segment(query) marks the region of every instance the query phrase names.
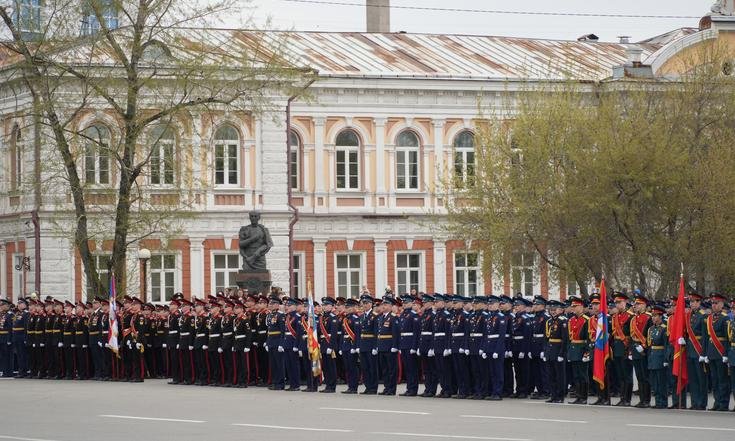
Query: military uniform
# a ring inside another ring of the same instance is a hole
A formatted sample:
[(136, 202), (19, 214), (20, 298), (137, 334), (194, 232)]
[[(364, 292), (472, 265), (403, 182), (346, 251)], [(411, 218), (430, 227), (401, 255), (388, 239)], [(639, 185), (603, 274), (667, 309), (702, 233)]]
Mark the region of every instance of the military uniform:
[(244, 305), (236, 303), (236, 306), (242, 308), (243, 312), (237, 315), (233, 318), (232, 325), (234, 338), (232, 348), (235, 361), (234, 368), (234, 383), (236, 387), (243, 388), (247, 387), (250, 381), (250, 360), (249, 355), (252, 349), (252, 339), (251, 318), (248, 313), (244, 312)]
[[(360, 317), (360, 326), (361, 332), (359, 340), (359, 351), (361, 367), (365, 389), (362, 394), (377, 394), (378, 384), (378, 372), (377, 329), (378, 321), (372, 309), (368, 308)], [(371, 296), (364, 295), (360, 297), (360, 302), (365, 305), (369, 304), (372, 305), (373, 300)]]
[[(447, 353), (450, 349), (451, 327), (451, 313), (445, 308), (437, 308), (433, 322), (434, 327), (433, 340), (433, 350), (438, 378), (441, 386), (441, 390), (438, 396), (442, 398), (449, 398), (452, 394), (452, 362), (451, 355)], [(447, 301), (448, 298), (438, 293), (435, 297), (436, 301)]]
[[(729, 341), (728, 332), (728, 327), (729, 319), (724, 311), (717, 312), (713, 311), (706, 319), (707, 335), (706, 354), (711, 372), (712, 388), (714, 399), (714, 406), (709, 410), (720, 411), (729, 411), (730, 385), (728, 377), (728, 364), (729, 362), (727, 345)], [(715, 294), (711, 298), (713, 302), (726, 301), (723, 295)]]
[[(399, 329), (397, 317), (390, 312), (386, 312), (377, 316), (377, 338), (378, 364), (383, 382), (384, 388), (380, 395), (396, 395), (397, 373), (397, 367), (398, 361), (397, 356), (399, 340)], [(383, 299), (383, 302), (389, 305), (396, 305), (395, 299), (389, 297)]]
[(404, 310), (401, 314), (398, 319), (399, 334), (400, 338), (398, 347), (402, 366), (403, 376), (406, 380), (407, 391), (400, 395), (407, 396), (415, 396), (418, 394), (419, 376), (419, 370), (417, 354), (421, 329), (420, 316), (411, 308), (411, 304), (415, 299), (409, 296), (403, 296)]
[(434, 297), (425, 293), (422, 297), (423, 304), (427, 305), (425, 310), (421, 313), (420, 324), (420, 333), (418, 351), (417, 351), (424, 380), (424, 390), (421, 397), (434, 397), (437, 391), (438, 379), (436, 365), (436, 356), (433, 350), (433, 333), (435, 313), (430, 306), (434, 301)]
[[(61, 352), (58, 345), (61, 340), (62, 329), (60, 327), (61, 316), (53, 311), (47, 315), (45, 326), (45, 356), (47, 363), (47, 368), (45, 372), (45, 377), (49, 379), (58, 379), (60, 376), (60, 368)], [(52, 302), (55, 307), (57, 304), (57, 300)]]
[[(75, 339), (76, 317), (71, 313), (65, 313), (62, 320), (63, 329), (61, 347), (63, 348), (64, 368), (64, 378), (68, 380), (73, 379), (76, 374), (75, 365)], [(64, 307), (75, 307), (71, 303), (67, 302)]]
[[(341, 347), (345, 367), (346, 381), (348, 388), (342, 393), (356, 394), (360, 379), (358, 344), (361, 332), (360, 325), (360, 317), (355, 313), (347, 313), (342, 320), (343, 337)], [(346, 307), (358, 307), (358, 302), (352, 299), (346, 299)]]
[[(203, 311), (198, 313), (195, 310), (194, 317), (193, 350), (194, 360), (195, 384), (201, 386), (209, 384), (209, 361), (207, 351), (207, 341), (208, 343), (207, 326), (208, 318), (206, 312)], [(194, 305), (201, 306), (205, 305), (203, 301), (197, 299)]]
[[(511, 346), (513, 366), (515, 377), (515, 393), (511, 396), (514, 398), (527, 398), (529, 393), (530, 367), (530, 362), (528, 355), (530, 349), (531, 331), (529, 323), (529, 316), (523, 312), (516, 313), (511, 322)], [(521, 298), (516, 298), (513, 305), (530, 306), (530, 302)]]
[[(567, 324), (569, 339), (567, 350), (567, 361), (571, 366), (572, 381), (575, 388), (576, 400), (571, 404), (586, 404), (587, 400), (589, 383), (589, 374), (588, 367), (590, 346), (589, 345), (589, 316), (582, 314), (571, 316)], [(584, 302), (580, 298), (574, 297), (570, 297), (573, 306), (583, 306)]]
[[(13, 370), (12, 333), (13, 319), (13, 312), (9, 310), (1, 315), (0, 316), (0, 374), (4, 377), (8, 377), (12, 376)], [(1, 300), (7, 307), (11, 307), (13, 304), (3, 299)]]
[[(181, 312), (177, 310), (169, 313), (164, 322), (164, 328), (166, 332), (164, 351), (167, 369), (166, 375), (171, 379), (171, 384), (177, 384), (182, 382), (180, 356), (181, 347), (179, 343), (179, 325), (181, 317)], [(179, 301), (174, 299), (175, 305), (180, 305)]]
[[(545, 351), (546, 341), (546, 324), (550, 317), (546, 310), (542, 310), (534, 313), (529, 319), (530, 333), (531, 338), (529, 350), (530, 366), (530, 378), (531, 380), (529, 388), (532, 399), (545, 399), (549, 397), (549, 360)], [(546, 305), (547, 301), (542, 296), (536, 296), (533, 303), (536, 305)]]
[[(487, 390), (485, 394), (489, 400), (502, 400), (505, 377), (503, 372), (505, 360), (506, 348), (506, 336), (509, 324), (507, 316), (503, 312), (499, 311), (491, 311), (485, 321), (486, 326), (485, 333), (485, 343), (483, 347), (483, 351), (487, 357), (489, 380)], [(488, 300), (491, 303), (499, 303), (501, 298), (494, 296), (490, 296)]]
[(255, 369), (255, 374), (254, 378), (257, 385), (263, 386), (267, 385), (269, 377), (269, 355), (265, 348), (265, 344), (267, 339), (268, 325), (267, 321), (268, 315), (268, 310), (263, 310), (255, 314), (255, 333), (253, 345), (256, 349), (252, 352), (256, 361), (253, 365)]
[[(269, 366), (271, 383), (268, 389), (275, 390), (282, 390), (285, 388), (284, 355), (283, 341), (285, 330), (285, 316), (280, 310), (270, 311), (266, 317), (267, 329), (267, 337), (265, 343), (269, 361)], [(269, 298), (271, 303), (281, 304), (281, 300), (277, 298)]]
[[(236, 383), (234, 368), (236, 361), (235, 354), (233, 350), (234, 344), (234, 321), (235, 315), (231, 313), (223, 313), (221, 321), (221, 329), (222, 335), (220, 343), (220, 357), (222, 369), (222, 377), (221, 386), (229, 387)], [(225, 306), (230, 308), (234, 307), (234, 303), (229, 300), (225, 302)]]
[[(468, 345), (467, 349), (470, 366), (470, 370), (472, 382), (472, 399), (483, 399), (487, 396), (488, 382), (488, 369), (487, 356), (484, 351), (486, 325), (486, 321), (489, 316), (488, 312), (483, 309), (475, 309), (470, 315), (468, 321)], [(473, 304), (478, 305), (482, 308), (486, 305), (487, 297), (481, 296), (477, 296), (473, 298)]]
[[(667, 355), (668, 347), (668, 337), (665, 325), (662, 323), (658, 325), (652, 325), (648, 328), (647, 339), (647, 365), (649, 372), (649, 380), (652, 391), (655, 397), (655, 408), (660, 409), (665, 409), (668, 405), (668, 380), (666, 371), (669, 366)], [(663, 315), (665, 311), (663, 307), (656, 304), (653, 308), (653, 313)]]
[[(104, 345), (103, 338), (101, 334), (101, 321), (103, 314), (100, 307), (90, 315), (88, 325), (88, 346), (93, 370), (91, 373), (92, 379), (97, 380), (101, 379), (103, 376), (103, 353)], [(107, 337), (106, 333), (103, 337)]]
[[(647, 352), (647, 339), (648, 329), (651, 325), (651, 318), (650, 313), (645, 312), (637, 314), (631, 319), (630, 332), (633, 348), (631, 351), (634, 371), (638, 382), (640, 401), (635, 407), (644, 408), (650, 407), (651, 393), (651, 388), (648, 379)], [(639, 294), (634, 301), (638, 304), (647, 304), (648, 300)]]
[[(697, 410), (705, 410), (707, 405), (708, 398), (707, 381), (707, 376), (705, 370), (706, 344), (707, 331), (706, 324), (707, 315), (699, 308), (691, 310), (687, 315), (685, 324), (686, 328), (686, 343), (688, 382), (687, 387), (690, 393), (692, 409)], [(701, 300), (701, 296), (695, 293), (690, 293), (690, 299)]]
[[(123, 316), (122, 329), (123, 327), (123, 357), (126, 381), (137, 382), (142, 382), (144, 378), (144, 370), (143, 353), (145, 350), (145, 337), (148, 325), (146, 318), (139, 312), (131, 313)], [(139, 299), (133, 299), (134, 303), (142, 305)]]
[[(288, 391), (296, 391), (300, 390), (301, 382), (301, 369), (302, 365), (299, 353), (303, 354), (301, 347), (301, 343), (304, 333), (300, 325), (301, 317), (299, 313), (295, 311), (286, 313), (285, 324), (286, 331), (283, 343), (285, 354), (285, 358), (286, 374), (288, 378), (289, 386)], [(287, 299), (287, 306), (295, 306), (297, 303), (296, 299)]]
[(454, 398), (463, 399), (468, 397), (470, 392), (468, 361), (465, 351), (468, 346), (468, 334), (467, 315), (464, 311), (462, 305), (464, 302), (463, 296), (454, 296), (453, 301), (456, 305), (451, 317), (450, 326), (450, 337), (449, 353), (451, 360), (451, 390)]
[[(13, 353), (16, 359), (18, 372), (16, 376), (19, 378), (25, 378), (28, 374), (28, 361), (27, 338), (28, 326), (30, 315), (27, 310), (15, 312), (12, 318), (12, 343)], [(26, 300), (22, 299), (18, 301), (19, 306), (21, 303), (26, 304)]]
[[(630, 406), (632, 398), (633, 382), (633, 369), (631, 351), (631, 340), (630, 328), (634, 314), (630, 309), (613, 314), (611, 318), (611, 330), (612, 334), (611, 345), (611, 353), (613, 360), (613, 366), (616, 372), (616, 376), (620, 383), (620, 400), (617, 406)], [(627, 302), (629, 299), (627, 295), (620, 292), (616, 292), (613, 298), (617, 301)]]
[[(544, 353), (550, 367), (550, 396), (547, 402), (556, 403), (562, 403), (566, 394), (567, 381), (566, 378), (566, 356), (569, 339), (568, 324), (568, 318), (562, 314), (550, 317), (546, 322), (546, 330), (545, 328), (546, 342)], [(549, 301), (549, 307), (554, 308), (563, 308), (563, 303), (556, 301)]]
[(223, 350), (221, 346), (222, 332), (222, 318), (219, 311), (210, 314), (207, 320), (206, 333), (207, 331), (207, 341), (206, 346), (208, 373), (207, 384), (212, 385), (220, 385), (224, 383), (223, 360)]
[[(195, 317), (191, 311), (182, 312), (178, 319), (178, 340), (177, 345), (179, 358), (178, 362), (180, 375), (179, 382), (188, 385), (193, 384), (196, 380), (196, 373), (194, 361), (194, 350)], [(183, 307), (191, 307), (192, 303), (184, 299), (181, 302)]]

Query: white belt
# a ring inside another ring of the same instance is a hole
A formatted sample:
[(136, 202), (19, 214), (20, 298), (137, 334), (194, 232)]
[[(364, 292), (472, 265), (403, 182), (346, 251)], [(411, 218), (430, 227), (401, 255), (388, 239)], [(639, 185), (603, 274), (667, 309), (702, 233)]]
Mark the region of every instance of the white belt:
[(452, 336), (455, 337), (460, 337), (465, 336), (465, 333), (452, 333)]
[(411, 336), (415, 335), (411, 332), (406, 332), (408, 333), (401, 333), (400, 336)]
[(169, 335), (173, 334), (177, 334), (179, 332), (177, 331), (169, 331), (168, 333)]
[(472, 333), (471, 332), (470, 337), (482, 337), (483, 335), (483, 333)]
[(188, 332), (183, 332), (179, 334), (181, 335), (179, 336), (187, 336), (191, 334)]
[(513, 339), (516, 340), (521, 340), (525, 338), (524, 336), (513, 336)]
[(239, 335), (235, 336), (235, 339), (239, 339), (246, 338), (246, 335)]
[(433, 335), (432, 332), (421, 332), (421, 335), (424, 336), (429, 336)]
[(442, 337), (446, 335), (446, 334), (442, 332), (440, 333), (434, 333), (434, 336), (437, 337)]
[(233, 334), (233, 332), (227, 332), (225, 333), (221, 334), (224, 336), (229, 336)]
[(207, 335), (204, 333), (199, 333), (201, 334), (196, 334), (196, 337), (203, 337)]
[(533, 337), (536, 338), (544, 338), (545, 336), (545, 334), (533, 334)]
[(500, 334), (490, 334), (492, 335), (487, 335), (487, 338), (490, 339), (495, 339), (499, 338)]
[[(221, 334), (210, 334), (209, 337), (212, 338), (216, 337), (220, 337)], [(200, 334), (203, 335), (205, 334)]]
[(262, 331), (258, 331), (258, 334), (265, 334), (268, 332), (264, 330)]

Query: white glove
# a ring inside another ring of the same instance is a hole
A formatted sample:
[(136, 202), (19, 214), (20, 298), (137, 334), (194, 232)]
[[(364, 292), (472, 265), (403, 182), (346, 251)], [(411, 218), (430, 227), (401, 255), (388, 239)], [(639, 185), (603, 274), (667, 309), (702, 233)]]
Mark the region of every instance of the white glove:
[(82, 348), (86, 348), (89, 346), (87, 345), (82, 345)]
[(277, 348), (278, 352), (282, 352), (280, 353), (284, 352), (284, 350), (283, 346), (280, 346), (280, 344)]
[(506, 356), (506, 358), (512, 358), (513, 356), (513, 352), (511, 351), (507, 351)]
[[(132, 349), (132, 345), (130, 340), (128, 340), (127, 343), (128, 348), (131, 349)], [(73, 348), (73, 345), (72, 346)]]
[(678, 340), (678, 344), (680, 345), (684, 345), (686, 344), (686, 340), (682, 337), (681, 336)]
[(668, 362), (664, 362), (663, 365), (664, 367), (668, 367), (669, 365), (669, 363)]
[(531, 360), (533, 358), (532, 353), (529, 352), (528, 355), (529, 360)]
[(548, 361), (547, 360), (545, 356), (541, 356), (541, 360), (544, 362)]
[(412, 355), (418, 354), (417, 353), (417, 351), (413, 349), (410, 349), (409, 353)]
[(162, 348), (165, 348), (163, 349), (167, 348), (167, 344), (165, 343), (163, 343), (162, 346)]
[[(482, 359), (486, 359), (488, 358), (487, 354), (483, 352), (481, 355)], [(497, 356), (497, 354), (493, 354), (496, 356)]]
[(355, 352), (356, 354), (360, 354), (360, 350), (359, 347), (357, 348), (355, 348)]
[(340, 356), (343, 355), (343, 350), (339, 350), (338, 353)]
[(105, 343), (104, 347), (106, 348), (110, 348), (110, 347), (109, 343)]
[(299, 357), (303, 357), (303, 353), (302, 351), (298, 351), (298, 353)]
[(39, 346), (41, 347), (45, 347), (45, 344), (44, 343), (40, 343)]
[(61, 342), (59, 342), (57, 346), (59, 348), (63, 348), (64, 346), (65, 345)]
[(180, 344), (177, 344), (176, 347), (177, 350), (181, 349), (180, 348)]
[(465, 350), (463, 348), (459, 348), (459, 353), (461, 354), (465, 354)]
[(218, 354), (219, 353), (223, 353), (223, 349), (221, 347), (217, 349)]
[(136, 343), (136, 349), (140, 350), (142, 348), (142, 344), (140, 343)]
[(375, 356), (376, 355), (378, 354), (378, 350), (376, 349), (372, 349), (371, 354)]
[(76, 344), (71, 344), (71, 348), (76, 348)]
[(582, 359), (583, 362), (586, 363), (590, 361), (590, 357), (588, 356), (584, 356)]
[(434, 357), (435, 355), (435, 353), (433, 349), (430, 349), (428, 352), (428, 357)]
[(203, 345), (202, 348), (204, 350), (208, 350), (208, 345)]
[(190, 351), (194, 349), (194, 347), (192, 346), (188, 346), (188, 350), (190, 350)]
[(702, 363), (705, 362), (706, 358), (705, 356), (699, 356), (698, 361), (698, 362)]
[(497, 359), (499, 358), (499, 354), (497, 353), (493, 353), (492, 357), (493, 359)]
[(525, 357), (525, 353), (521, 352), (518, 354), (518, 358), (520, 359), (524, 359)]
[(31, 348), (35, 348), (36, 346), (36, 345), (34, 342), (31, 346), (33, 347)]
[(294, 352), (299, 352), (299, 351), (298, 347), (293, 347), (292, 350)]
[(355, 354), (355, 351), (357, 350), (353, 349), (350, 349), (350, 354)]
[(644, 352), (644, 348), (640, 345), (636, 345), (635, 348), (638, 353), (642, 353)]
[(562, 362), (564, 361), (564, 357), (560, 356), (557, 357), (557, 362)]
[(544, 361), (546, 361), (545, 358), (545, 352), (541, 352), (540, 354), (540, 358)]
[(396, 348), (391, 348), (391, 353), (397, 353), (398, 351), (398, 349)]
[(266, 345), (265, 343), (264, 348), (266, 351), (267, 352), (269, 352), (269, 348), (267, 344)]
[(417, 351), (416, 349), (416, 355), (420, 357), (421, 356), (421, 352), (419, 348)]
[(722, 362), (724, 363), (728, 363), (729, 360), (728, 357), (724, 356), (723, 358), (722, 356)]
[(250, 352), (250, 348), (246, 348), (248, 347), (244, 348), (244, 352), (246, 353)]
[(628, 355), (628, 360), (631, 360), (632, 362), (633, 357), (632, 359), (632, 355)]
[(326, 350), (326, 354), (329, 355), (331, 355), (333, 351), (332, 350), (331, 348), (327, 348)]
[(255, 342), (251, 343), (256, 347), (260, 346), (259, 345), (259, 343)]
[(446, 351), (446, 355), (450, 355), (452, 354), (452, 350), (451, 349), (447, 349)]
[(445, 357), (449, 355), (450, 353), (446, 348), (443, 352), (443, 356)]
[(235, 352), (235, 348), (233, 346), (231, 349), (231, 352)]

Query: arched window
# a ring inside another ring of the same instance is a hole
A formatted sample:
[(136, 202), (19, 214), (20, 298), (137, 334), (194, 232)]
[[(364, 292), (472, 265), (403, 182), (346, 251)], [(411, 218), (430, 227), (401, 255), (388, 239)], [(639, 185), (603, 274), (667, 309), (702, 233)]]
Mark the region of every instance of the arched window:
[(86, 184), (110, 185), (110, 131), (105, 125), (95, 124), (84, 130), (84, 139), (85, 143), (84, 148), (85, 153), (84, 166), (84, 171), (85, 180)]
[(219, 128), (216, 132), (214, 138), (215, 168), (215, 185), (237, 185), (239, 182), (239, 151), (240, 141), (238, 132), (232, 125), (226, 125)]
[(154, 185), (173, 185), (175, 181), (175, 137), (171, 127), (157, 126), (151, 130), (150, 141), (151, 148), (150, 165), (150, 182)]
[(350, 190), (358, 190), (360, 187), (359, 173), (360, 167), (359, 160), (360, 140), (357, 134), (354, 130), (347, 129), (339, 133), (336, 139), (336, 157), (337, 189)]
[(473, 182), (475, 173), (475, 136), (470, 130), (466, 130), (459, 133), (454, 139), (453, 145), (454, 149), (454, 158), (455, 184), (461, 186), (465, 184), (470, 184)]
[(420, 145), (418, 137), (413, 131), (405, 130), (398, 135), (396, 139), (396, 188), (400, 190), (418, 190), (419, 186), (419, 153)]
[(12, 128), (10, 143), (11, 155), (11, 190), (16, 191), (20, 189), (22, 182), (22, 174), (23, 152), (21, 142), (21, 131), (17, 123)]
[(299, 135), (294, 131), (292, 129), (289, 133), (288, 139), (290, 151), (290, 158), (289, 181), (292, 190), (299, 190), (301, 186), (301, 165), (300, 161), (301, 155), (301, 141)]

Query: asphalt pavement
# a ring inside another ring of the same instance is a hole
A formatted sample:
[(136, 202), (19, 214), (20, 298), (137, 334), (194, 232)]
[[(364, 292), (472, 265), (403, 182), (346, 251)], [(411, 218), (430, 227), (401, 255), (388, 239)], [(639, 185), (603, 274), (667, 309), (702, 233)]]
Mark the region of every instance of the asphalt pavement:
[(224, 388), (169, 385), (163, 380), (148, 380), (144, 383), (129, 383), (12, 379), (0, 379), (0, 440), (39, 441), (152, 441), (166, 440), (187, 441), (267, 440), (272, 441), (366, 441), (374, 439), (404, 441), (425, 439), (523, 441), (613, 440), (688, 441), (700, 437), (710, 441), (735, 439), (735, 412), (709, 412), (547, 404), (542, 401), (505, 399), (499, 402), (448, 399), (344, 395), (339, 393), (331, 394), (273, 391), (262, 388), (232, 389)]

